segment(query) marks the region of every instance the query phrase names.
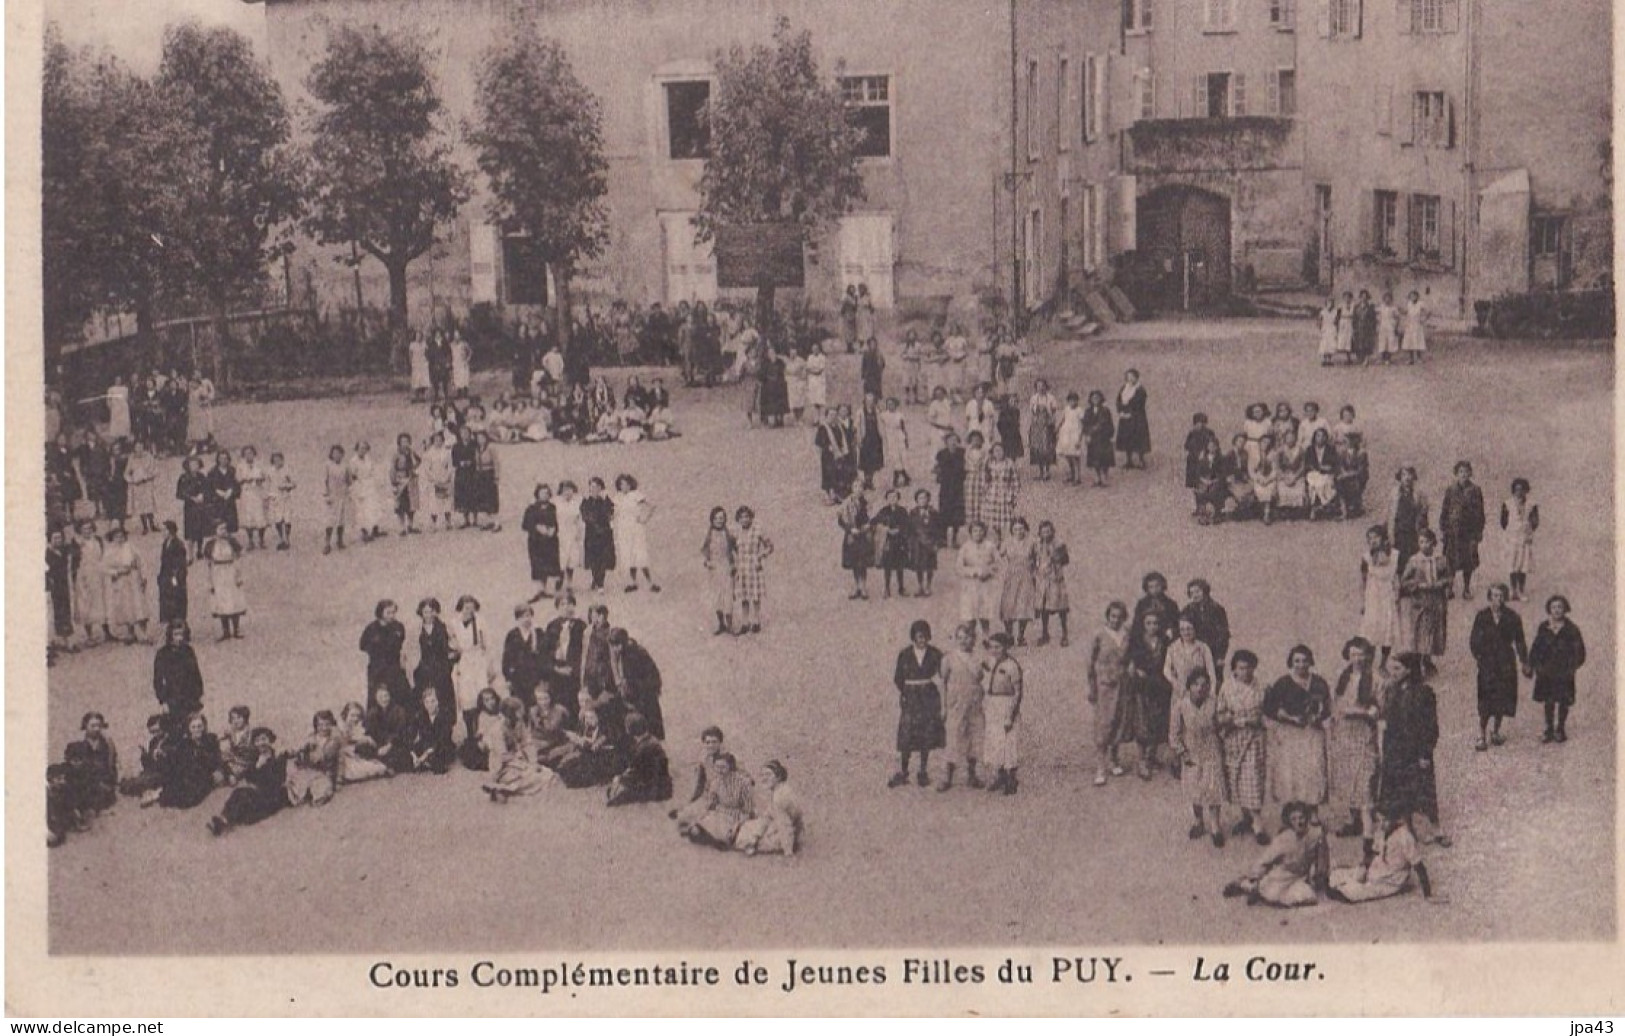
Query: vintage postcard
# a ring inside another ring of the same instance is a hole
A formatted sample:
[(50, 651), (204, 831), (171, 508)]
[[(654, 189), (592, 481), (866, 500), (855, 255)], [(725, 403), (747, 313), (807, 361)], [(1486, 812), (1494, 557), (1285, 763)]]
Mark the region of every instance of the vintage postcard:
[(1620, 908), (1612, 5), (1446, 0), (25, 0), (7, 5), (7, 1012), (24, 1016), (631, 1014), (1604, 1015), (1625, 1012)]

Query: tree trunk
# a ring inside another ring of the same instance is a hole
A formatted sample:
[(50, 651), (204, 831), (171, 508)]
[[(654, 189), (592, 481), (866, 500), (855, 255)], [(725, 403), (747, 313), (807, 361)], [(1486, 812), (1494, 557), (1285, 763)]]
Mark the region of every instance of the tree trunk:
[(405, 370), (405, 352), (408, 317), (408, 287), (407, 272), (409, 260), (402, 258), (391, 258), (386, 264), (390, 289), (390, 305), (388, 317), (388, 328), (390, 340), (390, 363), (392, 371), (399, 372)]
[(228, 304), (226, 298), (220, 297), (211, 300), (213, 332), (208, 353), (208, 362), (211, 377), (220, 392), (228, 391), (230, 378), (229, 359), (226, 354), (226, 346), (229, 324)]
[[(765, 339), (773, 333), (776, 326), (776, 286), (769, 282), (758, 284), (756, 298), (756, 326), (759, 333)], [(775, 343), (778, 347), (782, 348), (783, 343)]]
[(156, 344), (154, 307), (151, 299), (145, 297), (135, 300), (136, 339), (139, 353), (149, 364), (156, 366), (162, 363), (157, 354)]
[(571, 278), (569, 273), (556, 267), (553, 269), (555, 286), (557, 293), (556, 305), (557, 313), (557, 338), (562, 353), (568, 355), (572, 345), (573, 317), (573, 301), (571, 291)]

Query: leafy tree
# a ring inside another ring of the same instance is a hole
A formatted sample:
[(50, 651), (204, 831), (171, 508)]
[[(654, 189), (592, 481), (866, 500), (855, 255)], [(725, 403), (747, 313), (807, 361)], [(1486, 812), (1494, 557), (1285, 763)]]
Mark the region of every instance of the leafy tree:
[(607, 162), (604, 158), (599, 101), (579, 80), (559, 43), (539, 38), (532, 25), (494, 46), (483, 58), (477, 77), (476, 117), (466, 132), (490, 187), (489, 218), (506, 232), (526, 235), (540, 258), (550, 267), (559, 295), (561, 335), (568, 336), (571, 325), (568, 284), (582, 262), (599, 257), (607, 241)]
[(204, 28), (190, 21), (167, 29), (156, 88), (193, 128), (202, 145), (203, 176), (184, 185), (187, 204), (181, 234), (190, 268), (188, 282), (193, 293), (217, 319), (211, 361), (217, 381), (230, 381), (220, 356), (229, 308), (263, 284), (267, 261), (288, 247), (287, 234), (301, 207), (298, 169), (289, 146), (290, 118), (279, 87), (255, 56), (248, 39), (228, 28)]
[(452, 160), (449, 140), (439, 124), (444, 107), (429, 69), (429, 54), (417, 40), (376, 28), (336, 27), (329, 37), (327, 51), (308, 76), (307, 88), (322, 107), (312, 120), (312, 203), (306, 226), (323, 245), (357, 246), (384, 265), (391, 285), (389, 318), (396, 366), (403, 360), (407, 314), (407, 271), (410, 264), (429, 250), (469, 196), (467, 176)]
[[(803, 242), (810, 241), (830, 221), (840, 217), (865, 196), (857, 156), (864, 132), (849, 121), (837, 81), (820, 76), (809, 31), (794, 31), (788, 19), (781, 17), (776, 23), (772, 46), (759, 45), (748, 50), (736, 45), (719, 57), (707, 116), (710, 146), (700, 185), (699, 240), (714, 240), (718, 227), (767, 223), (788, 223), (800, 227)], [(773, 307), (773, 286), (758, 287), (758, 308), (764, 319)]]

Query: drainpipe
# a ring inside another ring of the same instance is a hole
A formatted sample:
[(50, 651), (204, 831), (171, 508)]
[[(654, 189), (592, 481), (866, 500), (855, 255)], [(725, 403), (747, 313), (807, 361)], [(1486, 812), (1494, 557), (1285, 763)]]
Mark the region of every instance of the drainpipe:
[(1464, 84), (1463, 115), (1459, 129), (1462, 139), (1465, 198), (1461, 218), (1457, 220), (1462, 236), (1459, 249), (1460, 311), (1459, 316), (1464, 318), (1471, 313), (1468, 286), (1469, 243), (1472, 239), (1471, 229), (1476, 222), (1476, 175), (1477, 113), (1479, 61), (1476, 43), (1479, 20), (1478, 4), (1473, 0), (1464, 0), (1462, 5), (1464, 65)]
[(1017, 314), (1023, 305), (1022, 290), (1022, 274), (1020, 248), (1020, 214), (1018, 202), (1019, 186), (1019, 66), (1017, 23), (1017, 0), (1009, 0), (1010, 49), (1010, 165), (1007, 187), (1011, 198), (1010, 209), (1012, 254), (1011, 259), (1011, 309), (1010, 316), (1012, 329), (1017, 325)]

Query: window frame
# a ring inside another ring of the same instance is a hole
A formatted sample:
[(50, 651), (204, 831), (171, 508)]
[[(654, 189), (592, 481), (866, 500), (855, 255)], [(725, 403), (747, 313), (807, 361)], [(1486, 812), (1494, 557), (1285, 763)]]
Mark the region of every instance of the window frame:
[(1100, 138), (1102, 131), (1102, 114), (1101, 109), (1103, 98), (1098, 87), (1099, 65), (1100, 57), (1093, 53), (1085, 54), (1082, 64), (1080, 81), (1083, 93), (1081, 119), (1083, 143), (1092, 143)]
[[(1532, 260), (1541, 260), (1545, 259), (1560, 260), (1564, 253), (1566, 239), (1569, 233), (1569, 218), (1567, 214), (1557, 213), (1543, 213), (1530, 216), (1530, 255)], [(1548, 250), (1544, 247), (1549, 236), (1554, 234), (1553, 247)]]
[[(889, 162), (895, 157), (897, 136), (895, 75), (888, 71), (848, 71), (843, 72), (837, 79), (837, 84), (842, 93), (843, 107), (849, 111), (868, 108), (885, 108), (887, 135), (884, 155), (859, 154), (859, 160), (866, 162)], [(876, 80), (883, 84), (886, 98), (881, 102), (866, 96), (858, 101), (848, 98), (847, 88), (849, 83), (868, 83)]]
[(656, 80), (661, 90), (664, 154), (665, 160), (673, 162), (704, 161), (710, 156), (710, 127), (701, 122), (700, 128), (703, 133), (703, 140), (696, 154), (677, 155), (673, 135), (673, 87), (691, 87), (702, 83), (706, 89), (705, 103), (700, 112), (709, 106), (711, 94), (715, 87), (715, 77), (694, 75), (661, 77)]
[(1027, 64), (1026, 91), (1026, 141), (1027, 157), (1029, 162), (1038, 162), (1041, 156), (1041, 136), (1039, 130), (1039, 120), (1041, 108), (1041, 88), (1040, 63), (1038, 57), (1029, 57)]
[[(1409, 261), (1414, 264), (1433, 266), (1441, 266), (1444, 260), (1443, 237), (1443, 211), (1444, 199), (1441, 195), (1411, 194), (1409, 198)], [(1431, 234), (1429, 230), (1429, 215), (1432, 219)], [(1427, 247), (1431, 239), (1432, 248)]]
[(1399, 259), (1400, 227), (1399, 223), (1400, 195), (1398, 191), (1377, 189), (1373, 191), (1373, 251), (1380, 258)]
[(1411, 143), (1418, 148), (1447, 149), (1452, 146), (1450, 138), (1450, 101), (1448, 93), (1442, 90), (1421, 89), (1412, 91), (1411, 117), (1412, 121)]
[[(1296, 79), (1296, 66), (1283, 66), (1273, 70), (1271, 79), (1272, 89), (1272, 114), (1281, 118), (1298, 118)], [(1286, 110), (1287, 106), (1284, 102), (1287, 96), (1287, 91), (1283, 89), (1283, 79), (1290, 75), (1292, 84), (1291, 93), (1292, 104), (1290, 111)]]
[(1359, 39), (1363, 34), (1363, 0), (1327, 0), (1327, 37), (1333, 39)]
[(1136, 121), (1148, 121), (1156, 119), (1156, 75), (1154, 70), (1147, 66), (1135, 71), (1134, 80), (1136, 88), (1134, 98)]
[(1271, 27), (1280, 32), (1296, 32), (1297, 0), (1269, 0), (1268, 21)]
[[(1060, 55), (1056, 94), (1057, 100), (1056, 120), (1058, 151), (1065, 152), (1072, 150), (1072, 129), (1078, 125), (1071, 120), (1072, 106), (1072, 60), (1070, 54), (1064, 52)], [(1087, 142), (1087, 137), (1080, 134), (1080, 141)]]
[[(1202, 0), (1202, 33), (1207, 34), (1228, 34), (1237, 32), (1237, 14), (1238, 0)], [(1215, 18), (1216, 12), (1220, 17)]]
[(1126, 16), (1124, 30), (1127, 35), (1148, 35), (1154, 30), (1154, 0), (1125, 0), (1125, 12)]

